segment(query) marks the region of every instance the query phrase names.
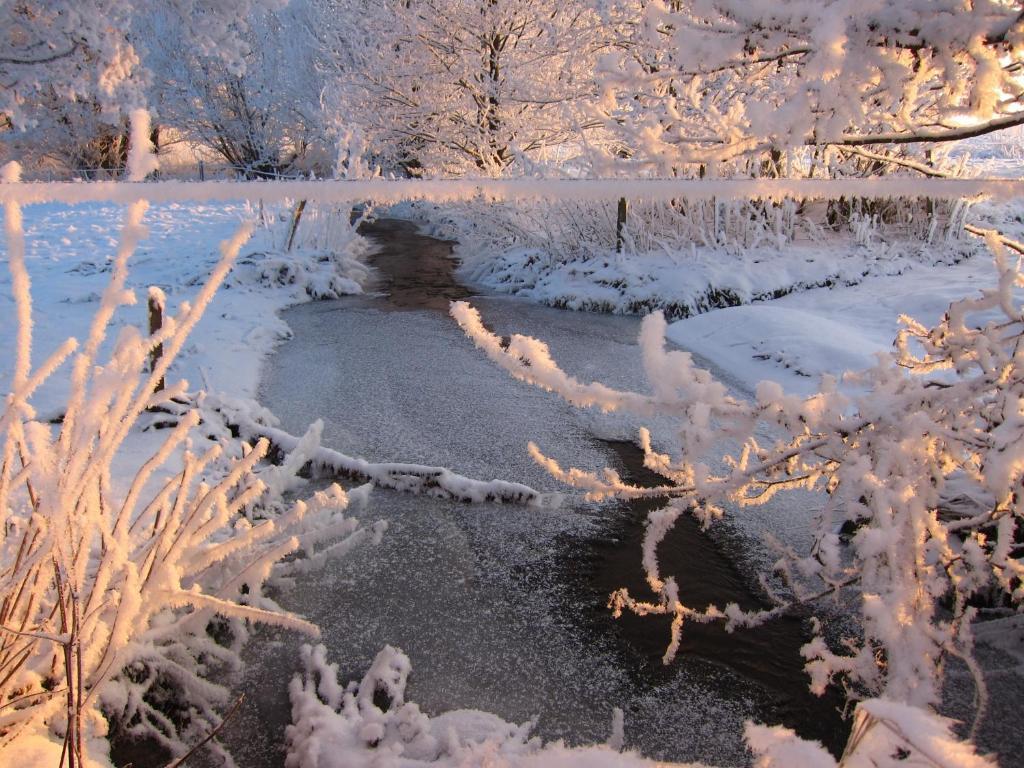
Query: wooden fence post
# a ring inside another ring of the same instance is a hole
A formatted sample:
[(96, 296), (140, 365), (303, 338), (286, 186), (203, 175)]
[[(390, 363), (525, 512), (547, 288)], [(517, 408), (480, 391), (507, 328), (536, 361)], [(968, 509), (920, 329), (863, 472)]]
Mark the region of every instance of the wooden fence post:
[[(162, 290), (154, 286), (149, 288), (148, 301), (149, 332), (151, 336), (161, 330), (163, 322), (163, 316), (165, 301), (165, 296)], [(150, 371), (154, 371), (163, 355), (163, 343), (154, 346), (150, 353)], [(164, 376), (157, 381), (154, 391), (158, 392), (163, 390), (165, 385)]]
[(627, 198), (623, 197), (618, 200), (618, 208), (616, 232), (616, 252), (621, 254), (623, 245), (623, 239), (624, 229), (626, 222), (628, 210)]
[(290, 252), (292, 248), (294, 238), (307, 201), (304, 199), (299, 201), (294, 211), (288, 239), (286, 248), (286, 252)]

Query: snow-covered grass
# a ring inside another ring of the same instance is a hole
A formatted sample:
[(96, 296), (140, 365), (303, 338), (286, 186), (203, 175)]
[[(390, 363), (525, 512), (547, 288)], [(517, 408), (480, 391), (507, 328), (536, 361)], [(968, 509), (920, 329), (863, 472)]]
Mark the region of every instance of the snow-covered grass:
[[(769, 300), (811, 288), (854, 285), (871, 276), (896, 276), (916, 267), (933, 264), (937, 257), (928, 245), (909, 241), (860, 243), (838, 236), (827, 243), (806, 241), (784, 247), (766, 246), (732, 249), (692, 245), (689, 252), (663, 251), (625, 257), (612, 251), (571, 262), (560, 261), (539, 250), (516, 248), (492, 259), (471, 258), (466, 247), (458, 251), (467, 261), (466, 274), (472, 282), (494, 290), (512, 293), (558, 307), (642, 315), (659, 308), (673, 318), (688, 317), (714, 309)], [(957, 242), (945, 246), (937, 259), (951, 263), (961, 260), (974, 250), (971, 243)]]
[(539, 204), (436, 206), (420, 203), (404, 207), (409, 215), (422, 219), (430, 231), (456, 240), (462, 278), (485, 289), (517, 295), (557, 307), (634, 314), (660, 309), (672, 318), (688, 317), (719, 308), (766, 301), (817, 287), (851, 286), (873, 276), (896, 276), (925, 265), (954, 264), (985, 248), (960, 228), (963, 217), (1006, 220), (1010, 206), (990, 204), (977, 207), (980, 216), (963, 204), (912, 200), (855, 200), (852, 204), (786, 200), (781, 203), (689, 200), (670, 204), (651, 202), (631, 204), (618, 250), (614, 203), (543, 203)]
[(384, 206), (418, 200), (433, 204), (516, 202), (604, 203), (618, 197), (664, 203), (682, 199), (693, 201), (734, 201), (760, 200), (775, 203), (792, 200), (879, 199), (929, 199), (951, 201), (985, 198), (1003, 202), (1015, 200), (1024, 190), (1024, 180), (1017, 178), (920, 178), (909, 176), (831, 178), (749, 178), (691, 179), (669, 178), (500, 178), (480, 177), (417, 179), (352, 179), (227, 182), (162, 181), (141, 186), (112, 181), (8, 183), (0, 186), (0, 204), (12, 199), (26, 205), (55, 202), (74, 204), (94, 202), (128, 203), (144, 198), (155, 204), (179, 202), (231, 202), (242, 197), (276, 204), (303, 199), (315, 200), (324, 205), (350, 206), (369, 200)]

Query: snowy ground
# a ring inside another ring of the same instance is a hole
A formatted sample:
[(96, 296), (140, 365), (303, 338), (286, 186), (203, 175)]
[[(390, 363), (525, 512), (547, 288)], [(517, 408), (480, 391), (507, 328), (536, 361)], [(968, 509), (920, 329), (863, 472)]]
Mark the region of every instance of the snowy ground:
[(908, 275), (867, 278), (855, 286), (830, 289), (825, 288), (796, 293), (771, 301), (721, 309), (672, 323), (668, 335), (681, 346), (704, 356), (751, 388), (764, 378), (781, 382), (791, 391), (806, 395), (818, 388), (821, 375), (863, 370), (874, 364), (878, 352), (889, 350), (900, 326), (898, 317), (903, 313), (927, 325), (934, 324), (952, 301), (973, 294), (992, 283), (995, 274), (990, 257), (983, 252), (952, 266), (920, 266)]
[[(358, 260), (368, 246), (346, 225), (328, 232), (315, 221), (306, 223), (293, 254), (284, 253), (285, 211), (261, 211), (247, 203), (227, 204), (168, 204), (151, 206), (144, 219), (150, 233), (130, 261), (129, 287), (135, 292), (137, 303), (117, 313), (114, 328), (133, 325), (145, 330), (147, 322), (146, 296), (149, 285), (164, 290), (170, 311), (194, 296), (220, 256), (218, 244), (232, 235), (242, 221), (264, 219), (270, 225), (256, 230), (223, 289), (219, 292), (171, 371), (172, 378), (186, 378), (192, 387), (249, 397), (255, 394), (263, 358), (291, 331), (276, 315), (284, 307), (310, 299), (359, 292), (369, 273)], [(72, 206), (47, 204), (28, 206), (24, 211), (27, 258), (34, 304), (34, 358), (40, 361), (69, 336), (84, 337), (108, 279), (125, 212), (123, 206), (90, 204)], [(57, 417), (65, 395), (66, 377), (54, 376), (34, 398), (38, 412)], [(0, 270), (0, 328), (14, 328), (14, 308), (8, 270)], [(14, 333), (0, 334), (0, 359), (13, 360)], [(0, 390), (6, 391), (11, 372), (6, 365), (0, 371)]]
[[(877, 352), (889, 351), (901, 326), (899, 316), (906, 315), (929, 327), (935, 324), (954, 300), (973, 295), (994, 284), (995, 274), (992, 254), (981, 240), (976, 238), (962, 259), (944, 259), (940, 250), (930, 264), (923, 260), (901, 274), (867, 276), (851, 286), (834, 286), (794, 292), (779, 299), (726, 308), (678, 321), (670, 326), (669, 337), (680, 345), (707, 358), (749, 388), (764, 379), (777, 380), (793, 393), (806, 394), (816, 390), (822, 374), (840, 375), (843, 371), (860, 371), (875, 364)], [(981, 226), (995, 228), (1013, 238), (1020, 239), (1022, 208), (984, 206), (973, 219)]]

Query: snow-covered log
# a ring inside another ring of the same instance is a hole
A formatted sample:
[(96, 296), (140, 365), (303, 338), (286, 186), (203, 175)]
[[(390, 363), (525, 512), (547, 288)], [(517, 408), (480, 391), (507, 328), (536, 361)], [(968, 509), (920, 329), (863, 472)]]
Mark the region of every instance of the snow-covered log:
[[(449, 498), (470, 503), (493, 502), (510, 503), (549, 508), (560, 504), (560, 494), (543, 493), (523, 484), (495, 479), (486, 481), (465, 477), (446, 468), (398, 462), (373, 463), (317, 444), (313, 449), (304, 453), (307, 469), (316, 477), (341, 476), (369, 481), (378, 486), (406, 492)], [(249, 416), (241, 409), (217, 402), (215, 397), (211, 406), (215, 408), (226, 408), (225, 416), (232, 425), (238, 428), (242, 437), (248, 440), (267, 439), (272, 447), (286, 456), (299, 451), (302, 439), (276, 427), (260, 423)], [(322, 426), (318, 421), (312, 428), (318, 433)]]

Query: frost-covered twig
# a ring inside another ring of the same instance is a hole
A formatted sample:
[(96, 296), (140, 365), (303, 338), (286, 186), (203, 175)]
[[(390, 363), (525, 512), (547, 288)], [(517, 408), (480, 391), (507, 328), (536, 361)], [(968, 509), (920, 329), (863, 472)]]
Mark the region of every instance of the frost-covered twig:
[(226, 712), (218, 724), (199, 742), (192, 747), (184, 754), (170, 763), (166, 768), (180, 768), (190, 757), (198, 752), (201, 748), (212, 740), (218, 735), (237, 712), (245, 699), (245, 695), (241, 694)]
[[(5, 220), (18, 322), (18, 342), (12, 388), (0, 413), (0, 524), (0, 741), (0, 759), (25, 732), (51, 732), (75, 766), (82, 766), (89, 739), (106, 734), (105, 716), (117, 717), (132, 733), (153, 737), (177, 755), (214, 724), (227, 692), (201, 677), (205, 665), (237, 663), (233, 649), (216, 643), (210, 632), (239, 641), (249, 621), (279, 624), (316, 636), (315, 626), (281, 609), (261, 591), (283, 557), (303, 552), (311, 561), (368, 538), (369, 532), (344, 514), (350, 498), (337, 484), (307, 500), (285, 503), (280, 494), (296, 484), (280, 470), (272, 478), (259, 466), (270, 445), (264, 438), (251, 445), (222, 434), (212, 443), (197, 431), (199, 413), (185, 410), (148, 458), (141, 457), (126, 490), (119, 489), (114, 467), (140, 417), (151, 407), (173, 406), (188, 387), (183, 381), (155, 390), (246, 242), (250, 228), (245, 224), (221, 247), (222, 257), (192, 302), (183, 302), (158, 331), (147, 336), (129, 325), (105, 349), (112, 320), (119, 308), (136, 300), (127, 286), (128, 263), (136, 244), (144, 237), (144, 202), (130, 206), (110, 279), (84, 344), (69, 340), (33, 371), (31, 301), (18, 203), (6, 203)], [(37, 419), (29, 402), (32, 392), (72, 354), (68, 403), (59, 426)], [(154, 694), (162, 687), (173, 687), (189, 715), (175, 719), (160, 711)], [(162, 343), (166, 354), (147, 371), (148, 353)]]
[[(777, 383), (761, 382), (752, 403), (737, 401), (707, 372), (694, 367), (688, 354), (664, 351), (664, 320), (657, 314), (645, 318), (639, 340), (652, 395), (620, 391), (575, 380), (556, 365), (541, 342), (514, 336), (507, 346), (485, 328), (478, 314), (466, 304), (453, 304), (452, 314), (475, 343), (515, 377), (553, 391), (576, 406), (628, 411), (641, 416), (669, 416), (680, 421), (672, 456), (655, 451), (646, 432), (640, 434), (646, 464), (670, 482), (649, 492), (673, 499), (667, 507), (652, 514), (643, 541), (643, 563), (655, 600), (639, 600), (623, 589), (611, 596), (613, 609), (673, 616), (667, 663), (674, 656), (686, 621), (723, 621), (729, 629), (757, 625), (786, 608), (749, 612), (734, 605), (696, 610), (685, 605), (674, 577), (661, 575), (655, 550), (681, 514), (694, 513), (706, 524), (726, 506), (755, 507), (782, 490), (800, 489), (824, 491), (809, 553), (783, 552), (778, 568), (799, 602), (855, 587), (861, 595), (862, 638), (839, 653), (819, 633), (803, 650), (813, 691), (822, 692), (835, 677), (846, 677), (858, 691), (925, 708), (937, 703), (945, 657), (971, 658), (972, 598), (993, 588), (1018, 611), (1024, 601), (1024, 562), (1019, 545), (1024, 476), (1024, 315), (1019, 302), (1024, 276), (1007, 258), (1000, 240), (990, 233), (987, 240), (995, 256), (997, 284), (977, 297), (954, 302), (941, 322), (931, 330), (906, 317), (893, 354), (881, 356), (875, 368), (850, 376), (862, 389), (845, 392), (834, 378), (825, 377), (820, 392), (808, 398), (787, 395)], [(600, 498), (648, 496), (648, 490), (625, 485), (611, 469), (599, 474), (564, 469), (532, 447), (533, 456), (555, 476)], [(742, 447), (724, 458), (725, 471), (711, 471), (709, 459), (723, 440)], [(959, 499), (973, 499), (972, 511), (951, 511)], [(845, 528), (854, 532), (847, 547), (838, 533)]]

